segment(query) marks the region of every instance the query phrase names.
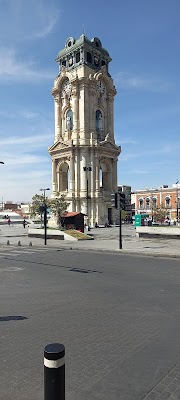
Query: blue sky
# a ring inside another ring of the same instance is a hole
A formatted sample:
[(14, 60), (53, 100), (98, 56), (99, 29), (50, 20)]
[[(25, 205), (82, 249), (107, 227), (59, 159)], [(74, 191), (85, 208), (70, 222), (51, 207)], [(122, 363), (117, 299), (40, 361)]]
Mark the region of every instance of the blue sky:
[(42, 188), (51, 187), (51, 160), (46, 149), (54, 143), (54, 112), (51, 91), (54, 79), (58, 72), (58, 66), (54, 60), (59, 50), (63, 48), (67, 38), (73, 36), (76, 40), (83, 32), (83, 24), (87, 38), (99, 37), (103, 45), (109, 52), (113, 60), (110, 65), (110, 71), (118, 92), (115, 98), (115, 136), (117, 144), (122, 146), (122, 152), (119, 158), (118, 173), (118, 183), (131, 185), (133, 190), (146, 187), (155, 187), (162, 184), (173, 185), (180, 176), (179, 162), (180, 144), (180, 0), (168, 0), (112, 0), (106, 4), (104, 0), (86, 2), (81, 0), (64, 2), (59, 0), (0, 0), (0, 161), (4, 161), (6, 165), (0, 165), (0, 199), (16, 201), (31, 201), (32, 196)]

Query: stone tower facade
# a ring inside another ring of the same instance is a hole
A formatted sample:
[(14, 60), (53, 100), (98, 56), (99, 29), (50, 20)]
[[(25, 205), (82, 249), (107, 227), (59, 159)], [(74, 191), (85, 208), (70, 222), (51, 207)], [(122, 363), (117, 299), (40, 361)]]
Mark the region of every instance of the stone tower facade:
[(111, 193), (117, 191), (117, 163), (121, 148), (116, 146), (114, 138), (114, 98), (116, 91), (111, 77), (108, 71), (108, 66), (111, 59), (108, 52), (103, 48), (101, 42), (98, 38), (88, 39), (84, 34), (77, 40), (71, 37), (67, 39), (64, 49), (60, 51), (56, 59), (59, 65), (59, 73), (54, 82), (52, 93), (54, 97), (55, 117), (55, 137), (54, 144), (48, 149), (52, 159), (52, 197), (55, 197), (57, 192), (61, 194), (66, 194), (66, 200), (70, 203), (68, 211), (81, 212), (85, 214), (85, 221), (88, 225), (103, 224), (108, 221), (112, 224), (116, 215), (111, 203)]

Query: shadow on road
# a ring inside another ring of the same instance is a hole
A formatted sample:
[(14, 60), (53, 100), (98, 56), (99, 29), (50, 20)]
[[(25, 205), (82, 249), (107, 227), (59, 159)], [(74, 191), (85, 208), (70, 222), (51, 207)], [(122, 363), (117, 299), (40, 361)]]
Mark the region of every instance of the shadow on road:
[(27, 319), (27, 317), (21, 316), (3, 316), (5, 317), (0, 317), (0, 322), (9, 321), (23, 320)]

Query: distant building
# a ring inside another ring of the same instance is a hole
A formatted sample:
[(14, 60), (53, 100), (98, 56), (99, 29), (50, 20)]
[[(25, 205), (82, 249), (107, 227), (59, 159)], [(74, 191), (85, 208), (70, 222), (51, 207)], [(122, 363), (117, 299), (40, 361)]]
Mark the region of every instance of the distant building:
[(9, 210), (13, 211), (19, 209), (20, 207), (20, 205), (16, 203), (13, 203), (12, 201), (8, 201), (3, 204), (3, 209), (5, 210)]
[(163, 204), (166, 210), (166, 217), (172, 220), (180, 220), (180, 183), (171, 186), (165, 185), (160, 186), (157, 188), (147, 188), (139, 190), (133, 192), (131, 198), (134, 198), (135, 208), (135, 214), (141, 214), (145, 213), (152, 217), (154, 208), (155, 208)]
[(26, 215), (30, 215), (30, 204), (27, 204), (21, 203), (21, 210), (22, 214)]
[(25, 217), (30, 215), (30, 204), (18, 203), (13, 203), (12, 201), (8, 201), (1, 204), (0, 210), (6, 212), (7, 211), (15, 212), (21, 216), (23, 216)]

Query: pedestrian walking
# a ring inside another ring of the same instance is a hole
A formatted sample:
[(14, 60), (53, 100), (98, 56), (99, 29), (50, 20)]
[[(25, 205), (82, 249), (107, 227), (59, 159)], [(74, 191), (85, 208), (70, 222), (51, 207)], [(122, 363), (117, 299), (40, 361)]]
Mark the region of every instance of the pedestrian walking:
[(10, 218), (8, 218), (8, 224), (10, 227), (11, 222)]
[(26, 223), (27, 225), (25, 218), (23, 221), (23, 226), (25, 229)]

